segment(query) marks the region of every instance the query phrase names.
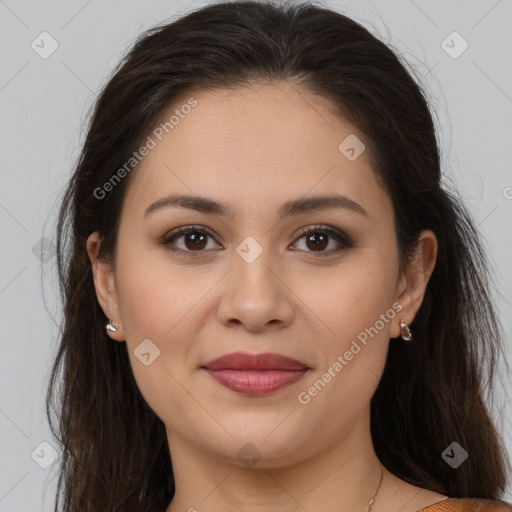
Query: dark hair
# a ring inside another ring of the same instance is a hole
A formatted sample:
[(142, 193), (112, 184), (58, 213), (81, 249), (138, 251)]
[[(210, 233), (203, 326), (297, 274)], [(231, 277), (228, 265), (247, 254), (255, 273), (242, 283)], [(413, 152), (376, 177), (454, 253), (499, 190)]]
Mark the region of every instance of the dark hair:
[[(81, 154), (64, 196), (57, 227), (57, 260), (64, 315), (59, 348), (53, 365), (46, 405), (52, 431), (63, 447), (58, 484), (56, 511), (62, 494), (65, 511), (164, 511), (174, 495), (174, 482), (165, 427), (140, 394), (131, 370), (125, 343), (114, 343), (105, 335), (105, 317), (96, 298), (86, 240), (94, 230), (101, 234), (100, 257), (114, 261), (121, 206), (131, 174), (118, 182), (101, 201), (95, 194), (134, 153), (177, 99), (198, 90), (247, 87), (253, 84), (272, 84), (286, 79), (329, 100), (338, 114), (362, 131), (376, 175), (392, 200), (401, 268), (408, 262), (422, 229), (432, 229), (438, 238), (438, 259), (419, 310), (411, 326), (415, 342), (407, 344), (397, 340), (390, 344), (385, 370), (371, 402), (371, 432), (377, 456), (388, 470), (406, 482), (454, 497), (496, 498), (505, 490), (508, 460), (483, 398), (486, 385), (492, 386), (501, 345), (500, 324), (491, 301), (489, 267), (475, 226), (457, 194), (441, 186), (440, 160), (435, 128), (426, 97), (409, 72), (401, 57), (362, 26), (340, 13), (307, 3), (274, 5), (249, 0), (208, 5), (170, 23), (152, 28), (140, 36), (101, 91), (92, 114)], [(455, 472), (440, 455), (455, 440), (469, 453), (469, 457)], [(58, 401), (58, 434), (50, 415)], [(59, 397), (54, 397), (59, 371), (63, 370)]]

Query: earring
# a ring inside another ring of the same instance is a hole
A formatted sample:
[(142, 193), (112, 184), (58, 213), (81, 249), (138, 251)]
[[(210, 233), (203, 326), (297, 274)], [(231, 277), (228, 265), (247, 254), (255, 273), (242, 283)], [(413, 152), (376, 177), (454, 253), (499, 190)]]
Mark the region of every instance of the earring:
[(404, 319), (400, 321), (401, 332), (400, 337), (405, 341), (411, 341), (412, 339), (412, 334), (410, 328), (405, 324)]
[(106, 325), (105, 327), (107, 331), (114, 332), (116, 332), (119, 328), (119, 326), (118, 325), (114, 325), (112, 324), (112, 320), (110, 320)]

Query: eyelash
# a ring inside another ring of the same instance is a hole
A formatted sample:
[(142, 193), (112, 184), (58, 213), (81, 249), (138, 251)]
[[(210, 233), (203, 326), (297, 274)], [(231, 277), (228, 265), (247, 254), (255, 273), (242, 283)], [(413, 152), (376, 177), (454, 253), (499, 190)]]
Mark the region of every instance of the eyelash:
[[(305, 236), (312, 233), (320, 233), (330, 236), (342, 246), (341, 248), (325, 252), (326, 251), (306, 251), (317, 254), (320, 257), (326, 257), (340, 252), (353, 247), (353, 242), (351, 238), (340, 230), (324, 225), (309, 227), (301, 229), (296, 240), (300, 240)], [(210, 231), (201, 226), (193, 226), (180, 227), (164, 236), (160, 243), (168, 250), (174, 253), (184, 254), (190, 257), (201, 257), (205, 250), (194, 251), (172, 248), (170, 244), (184, 235), (190, 233), (200, 233), (215, 238)]]

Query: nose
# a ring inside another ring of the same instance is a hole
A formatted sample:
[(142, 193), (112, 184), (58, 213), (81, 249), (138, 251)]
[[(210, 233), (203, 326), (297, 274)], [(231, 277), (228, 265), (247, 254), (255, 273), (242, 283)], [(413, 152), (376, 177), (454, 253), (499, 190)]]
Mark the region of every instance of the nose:
[(294, 295), (283, 271), (275, 260), (271, 262), (270, 251), (264, 250), (252, 263), (246, 261), (236, 253), (233, 256), (233, 268), (220, 283), (220, 303), (217, 310), (218, 320), (227, 327), (241, 326), (247, 330), (253, 332), (279, 329), (291, 324), (294, 313)]

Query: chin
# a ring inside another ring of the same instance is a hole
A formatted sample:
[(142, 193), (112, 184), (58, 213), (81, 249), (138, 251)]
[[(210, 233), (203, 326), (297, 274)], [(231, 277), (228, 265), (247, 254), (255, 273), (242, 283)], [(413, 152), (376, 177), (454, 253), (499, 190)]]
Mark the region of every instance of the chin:
[(311, 447), (311, 437), (300, 438), (301, 428), (283, 428), (283, 417), (281, 416), (278, 421), (266, 422), (254, 424), (249, 428), (234, 428), (233, 424), (222, 423), (228, 431), (238, 433), (232, 437), (227, 434), (215, 443), (210, 444), (211, 450), (216, 452), (223, 459), (242, 467), (261, 469), (283, 467), (299, 461), (307, 456), (307, 452)]

